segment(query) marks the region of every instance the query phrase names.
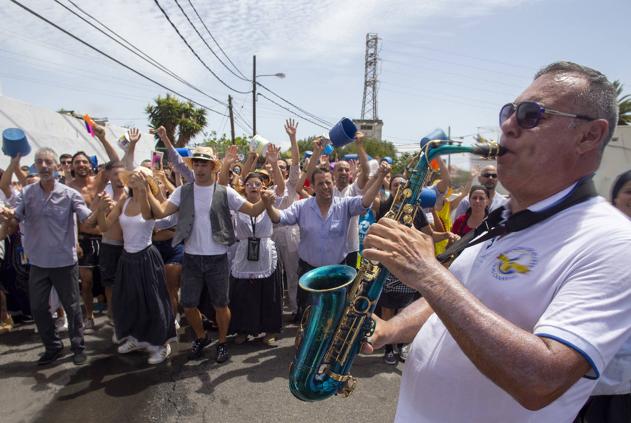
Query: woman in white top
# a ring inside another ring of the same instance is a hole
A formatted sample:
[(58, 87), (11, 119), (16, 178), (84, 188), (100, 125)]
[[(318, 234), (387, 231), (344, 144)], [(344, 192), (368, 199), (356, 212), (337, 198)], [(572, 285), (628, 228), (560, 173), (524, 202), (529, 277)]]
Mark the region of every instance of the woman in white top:
[(123, 196), (106, 216), (106, 202), (102, 201), (99, 210), (99, 225), (104, 231), (118, 220), (122, 229), (124, 245), (124, 250), (119, 260), (113, 290), (112, 299), (116, 334), (118, 339), (127, 341), (118, 347), (118, 352), (124, 354), (135, 350), (144, 349), (150, 353), (149, 364), (157, 364), (165, 360), (171, 351), (168, 342), (176, 337), (173, 312), (167, 288), (163, 261), (156, 247), (152, 245), (152, 234), (155, 224), (146, 195), (147, 181), (137, 169), (129, 178), (129, 196)]
[[(238, 211), (235, 215), (235, 230), (238, 241), (231, 269), (230, 304), (232, 315), (230, 333), (238, 333), (235, 342), (239, 345), (247, 340), (248, 335), (257, 336), (264, 332), (263, 342), (269, 346), (275, 346), (275, 337), (282, 329), (282, 273), (278, 267), (278, 259), (275, 245), (271, 238), (273, 231), (273, 225), (267, 213), (262, 213), (255, 218)], [(269, 177), (264, 170), (249, 173), (244, 180), (246, 200), (256, 202), (260, 200), (261, 192), (269, 183)]]

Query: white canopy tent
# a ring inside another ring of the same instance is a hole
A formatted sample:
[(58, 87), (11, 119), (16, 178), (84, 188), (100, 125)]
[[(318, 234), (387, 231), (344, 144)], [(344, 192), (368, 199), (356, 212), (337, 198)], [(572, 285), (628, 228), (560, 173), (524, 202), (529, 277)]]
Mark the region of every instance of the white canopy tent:
[[(65, 153), (73, 154), (78, 151), (85, 151), (89, 156), (96, 155), (99, 163), (104, 163), (109, 160), (102, 145), (97, 138), (92, 138), (87, 131), (83, 120), (77, 118), (34, 106), (5, 96), (0, 96), (0, 132), (7, 128), (20, 128), (26, 133), (31, 149), (31, 153), (20, 160), (22, 165), (31, 165), (34, 160), (34, 152), (41, 147), (49, 147), (55, 150), (58, 155)], [(150, 159), (155, 144), (153, 136), (144, 132), (135, 150), (135, 163), (139, 163), (145, 159)], [(105, 128), (108, 141), (112, 144), (122, 159), (124, 152), (117, 146), (117, 140), (126, 132), (126, 128), (111, 125), (107, 124)], [(4, 170), (8, 165), (11, 157), (0, 154), (0, 165)]]

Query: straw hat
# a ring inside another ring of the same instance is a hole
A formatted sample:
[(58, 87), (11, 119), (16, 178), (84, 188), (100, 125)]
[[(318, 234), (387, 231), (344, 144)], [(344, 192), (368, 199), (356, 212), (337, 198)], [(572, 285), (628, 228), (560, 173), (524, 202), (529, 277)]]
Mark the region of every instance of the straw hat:
[(156, 195), (160, 190), (151, 170), (143, 166), (138, 166), (132, 171), (126, 170), (119, 172), (119, 177), (124, 186), (129, 186), (129, 181), (132, 174), (136, 172), (142, 173), (145, 176), (152, 194)]
[(183, 157), (183, 161), (192, 169), (192, 160), (202, 160), (209, 161), (213, 162), (213, 170), (215, 170), (220, 166), (220, 162), (211, 147), (201, 146), (196, 146), (192, 152), (191, 156), (187, 157)]

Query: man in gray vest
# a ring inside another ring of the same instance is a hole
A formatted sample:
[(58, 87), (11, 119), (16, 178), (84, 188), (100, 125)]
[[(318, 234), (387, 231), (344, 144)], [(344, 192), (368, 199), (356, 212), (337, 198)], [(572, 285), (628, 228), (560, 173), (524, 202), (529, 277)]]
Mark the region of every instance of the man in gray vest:
[[(166, 202), (161, 204), (150, 194), (149, 198), (155, 218), (166, 217), (178, 211), (178, 223), (176, 233), (172, 241), (175, 246), (184, 240), (185, 252), (182, 267), (181, 303), (184, 308), (186, 317), (196, 335), (189, 358), (198, 360), (203, 354), (203, 349), (210, 344), (210, 338), (205, 332), (198, 306), (205, 283), (215, 310), (219, 334), (216, 361), (220, 364), (230, 358), (226, 345), (226, 338), (231, 316), (228, 305), (229, 275), (227, 248), (235, 242), (235, 238), (230, 211), (240, 211), (254, 217), (260, 214), (265, 207), (262, 201), (252, 205), (230, 187), (217, 184), (216, 173), (220, 167), (220, 163), (215, 156), (211, 147), (196, 147), (190, 158), (185, 159), (194, 171), (194, 182), (178, 187)], [(161, 128), (157, 130), (161, 137), (166, 135), (160, 132)]]

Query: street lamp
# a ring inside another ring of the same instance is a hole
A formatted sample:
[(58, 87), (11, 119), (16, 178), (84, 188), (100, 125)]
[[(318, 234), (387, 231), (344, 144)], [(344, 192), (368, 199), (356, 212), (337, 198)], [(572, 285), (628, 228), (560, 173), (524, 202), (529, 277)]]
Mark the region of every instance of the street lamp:
[(264, 74), (256, 75), (256, 54), (253, 57), (253, 76), (252, 80), (253, 84), (252, 86), (253, 102), (253, 136), (257, 134), (256, 127), (256, 108), (257, 94), (256, 90), (257, 86), (256, 77), (263, 77), (272, 76), (277, 77), (281, 79), (285, 78), (285, 74), (281, 72), (273, 74)]

